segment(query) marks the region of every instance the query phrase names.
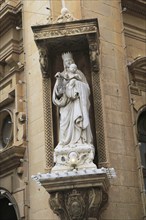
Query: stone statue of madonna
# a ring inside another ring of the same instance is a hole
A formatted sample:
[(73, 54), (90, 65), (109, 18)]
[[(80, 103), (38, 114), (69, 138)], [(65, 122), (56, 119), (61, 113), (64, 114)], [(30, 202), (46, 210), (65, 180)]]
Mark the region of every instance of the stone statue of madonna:
[[(59, 142), (55, 150), (55, 163), (58, 156), (58, 167), (62, 164), (69, 164), (71, 159), (70, 154), (76, 159), (76, 164), (73, 166), (76, 167), (78, 163), (82, 163), (84, 158), (84, 162), (88, 160), (88, 161), (92, 162), (94, 157), (94, 149), (92, 145), (92, 135), (90, 126), (89, 115), (89, 111), (90, 103), (89, 101), (90, 89), (86, 79), (84, 75), (77, 67), (70, 52), (66, 52), (62, 56), (64, 67), (64, 71), (60, 73), (60, 72), (56, 73), (55, 78), (56, 76), (56, 82), (53, 91), (53, 103), (59, 107), (60, 113), (59, 126), (60, 124), (59, 133)], [(90, 156), (88, 155), (88, 159), (85, 150), (87, 146), (88, 153), (90, 152)]]

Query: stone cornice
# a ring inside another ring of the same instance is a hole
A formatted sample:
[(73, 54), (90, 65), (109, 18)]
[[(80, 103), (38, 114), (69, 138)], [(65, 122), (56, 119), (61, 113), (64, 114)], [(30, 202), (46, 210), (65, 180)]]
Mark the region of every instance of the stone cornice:
[(122, 7), (123, 9), (124, 7), (128, 10), (125, 12), (133, 14), (137, 14), (138, 16), (142, 16), (146, 17), (146, 2), (145, 2), (141, 0), (123, 0), (121, 1)]
[(8, 172), (13, 169), (18, 167), (20, 164), (20, 159), (23, 158), (25, 150), (25, 146), (23, 145), (21, 146), (13, 146), (9, 148), (7, 148), (0, 152), (0, 175), (1, 175), (6, 172)]
[(76, 176), (76, 175), (73, 176), (59, 177), (47, 179), (45, 178), (40, 179), (40, 181), (41, 185), (45, 188), (47, 192), (51, 193), (53, 192), (71, 189), (76, 188), (85, 188), (94, 187), (98, 187), (102, 188), (103, 191), (107, 192), (110, 185), (108, 177), (106, 173), (99, 173), (95, 174), (88, 174), (80, 176)]
[(16, 25), (14, 26), (19, 25), (20, 20), (19, 22), (18, 16), (20, 12), (22, 9), (22, 5), (19, 1), (19, 4), (15, 5), (17, 6), (15, 7), (11, 5), (7, 4), (3, 7), (2, 8), (0, 11), (0, 28), (1, 32), (0, 34), (1, 36), (15, 24)]
[(4, 43), (3, 48), (1, 45), (0, 51), (1, 55), (0, 53), (0, 62), (6, 60), (4, 59), (10, 55), (10, 54), (15, 53), (19, 55), (20, 54), (23, 52), (23, 44), (22, 40), (20, 41), (16, 39), (10, 39), (10, 41), (8, 41), (5, 45)]
[(141, 41), (145, 43), (146, 43), (146, 37), (145, 30), (141, 28), (136, 27), (132, 25), (125, 23), (124, 24), (124, 34), (128, 37)]
[(32, 28), (34, 35), (34, 39), (37, 40), (45, 39), (50, 38), (58, 38), (68, 36), (75, 36), (83, 34), (96, 33), (97, 33), (98, 30), (97, 29), (98, 24), (97, 23), (97, 19), (90, 19), (86, 20), (78, 20), (70, 22), (62, 23), (51, 24), (45, 25), (32, 26)]

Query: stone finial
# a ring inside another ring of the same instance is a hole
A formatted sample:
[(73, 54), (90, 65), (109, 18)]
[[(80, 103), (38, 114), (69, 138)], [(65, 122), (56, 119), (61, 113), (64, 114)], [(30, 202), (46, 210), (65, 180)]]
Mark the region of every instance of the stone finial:
[(73, 16), (69, 11), (68, 9), (64, 7), (64, 8), (61, 9), (61, 15), (59, 15), (56, 21), (56, 23), (68, 22), (72, 21), (77, 20), (77, 19), (73, 17)]

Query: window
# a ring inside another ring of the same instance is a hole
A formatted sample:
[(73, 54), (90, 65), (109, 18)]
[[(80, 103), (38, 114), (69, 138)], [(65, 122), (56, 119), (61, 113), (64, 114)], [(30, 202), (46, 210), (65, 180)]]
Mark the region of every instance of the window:
[(12, 119), (9, 111), (8, 110), (4, 110), (0, 112), (0, 120), (1, 118), (0, 123), (0, 150), (1, 150), (9, 145), (12, 139)]
[(146, 107), (144, 108), (143, 108), (138, 118), (137, 125), (138, 135), (138, 139), (140, 143), (140, 147), (141, 161), (143, 168), (143, 174), (145, 187), (146, 189)]

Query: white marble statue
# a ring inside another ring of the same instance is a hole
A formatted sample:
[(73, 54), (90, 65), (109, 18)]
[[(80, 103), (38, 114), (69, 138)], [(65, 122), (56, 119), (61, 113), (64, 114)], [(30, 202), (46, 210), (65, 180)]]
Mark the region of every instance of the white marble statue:
[(54, 104), (60, 107), (60, 128), (59, 145), (63, 146), (73, 144), (80, 143), (84, 144), (85, 143), (92, 144), (92, 136), (90, 127), (89, 114), (89, 110), (90, 104), (89, 100), (90, 90), (88, 84), (84, 75), (81, 71), (77, 69), (77, 67), (74, 63), (71, 53), (66, 53), (62, 55), (64, 66), (64, 72), (56, 74), (56, 83), (54, 87), (53, 96), (53, 100)]
[(55, 150), (55, 162), (57, 161), (58, 167), (62, 164), (70, 164), (74, 162), (74, 167), (79, 164), (83, 165), (85, 161), (89, 163), (93, 161), (94, 157), (94, 148), (92, 144), (92, 135), (90, 125), (89, 117), (89, 113), (90, 101), (89, 102), (90, 89), (86, 79), (83, 73), (79, 70), (74, 62), (71, 52), (67, 52), (62, 55), (63, 62), (64, 66), (64, 71), (60, 73), (60, 72), (56, 73), (55, 78), (56, 76), (56, 81), (53, 92), (53, 103), (59, 107), (60, 113), (59, 126), (60, 124), (59, 133), (59, 142)]

